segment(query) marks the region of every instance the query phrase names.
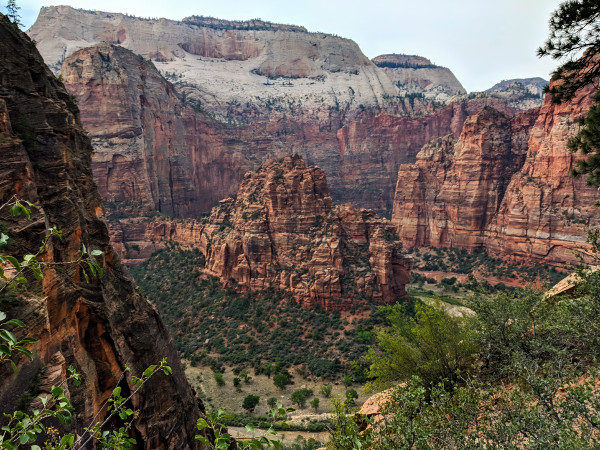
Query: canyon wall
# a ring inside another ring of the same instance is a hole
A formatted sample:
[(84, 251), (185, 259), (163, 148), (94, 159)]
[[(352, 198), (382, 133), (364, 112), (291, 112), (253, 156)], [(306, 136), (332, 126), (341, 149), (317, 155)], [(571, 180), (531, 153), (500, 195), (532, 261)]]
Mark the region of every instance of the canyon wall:
[(268, 161), (258, 170), (246, 174), (235, 199), (225, 199), (215, 208), (204, 224), (199, 245), (206, 258), (206, 270), (225, 281), (233, 280), (246, 289), (261, 289), (274, 288), (289, 291), (299, 303), (309, 307), (318, 305), (327, 309), (350, 309), (354, 304), (377, 303), (392, 303), (406, 295), (404, 287), (410, 280), (410, 261), (402, 256), (398, 238), (389, 222), (368, 210), (356, 210), (351, 205), (333, 206), (324, 173), (320, 168), (307, 166), (300, 156), (295, 155), (279, 160)]
[[(2, 294), (1, 306), (10, 318), (18, 317), (28, 325), (23, 331), (39, 340), (33, 345), (33, 360), (18, 360), (19, 373), (13, 374), (9, 364), (1, 367), (0, 402), (5, 412), (13, 409), (20, 395), (35, 386), (42, 394), (65, 380), (68, 366), (72, 366), (84, 377), (81, 386), (64, 385), (74, 407), (74, 421), (70, 428), (79, 433), (94, 420), (102, 419), (107, 411), (100, 408), (116, 386), (120, 385), (125, 398), (136, 388), (124, 372), (127, 365), (135, 375), (166, 357), (173, 370), (173, 375), (156, 374), (131, 401), (131, 407), (140, 412), (131, 429), (141, 448), (197, 448), (195, 422), (201, 413), (195, 396), (185, 377), (175, 348), (156, 310), (140, 295), (110, 244), (100, 197), (93, 181), (90, 169), (92, 146), (82, 127), (77, 107), (63, 86), (44, 64), (33, 42), (4, 16), (0, 16), (0, 203), (9, 202), (14, 196), (35, 203), (32, 219), (12, 217), (5, 208), (1, 213), (2, 228), (11, 236), (11, 245), (2, 250), (18, 256), (28, 253), (36, 253), (46, 228), (54, 225), (63, 232), (62, 239), (52, 238), (44, 258), (59, 265), (47, 266), (42, 281), (31, 280), (31, 288)], [(84, 281), (80, 264), (69, 264), (78, 258), (83, 246), (104, 252), (100, 260), (105, 272), (100, 278)]]
[(402, 165), (399, 171), (392, 218), (405, 245), (457, 246), (471, 249), (484, 248), (497, 255), (561, 264), (578, 261), (573, 252), (579, 248), (586, 250), (587, 231), (599, 227), (600, 214), (596, 205), (598, 189), (586, 185), (585, 179), (570, 177), (574, 162), (582, 156), (570, 153), (566, 143), (578, 130), (577, 120), (589, 110), (595, 88), (589, 86), (580, 90), (572, 101), (559, 105), (554, 104), (548, 95), (540, 108), (525, 111), (511, 118), (490, 109), (467, 118), (457, 143), (450, 137), (428, 143), (418, 154), (416, 163)]

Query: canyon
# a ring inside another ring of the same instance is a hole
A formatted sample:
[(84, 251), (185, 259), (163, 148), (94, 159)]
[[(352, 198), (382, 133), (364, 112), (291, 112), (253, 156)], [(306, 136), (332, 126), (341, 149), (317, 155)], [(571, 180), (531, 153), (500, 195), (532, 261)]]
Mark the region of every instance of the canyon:
[[(370, 61), (352, 41), (298, 27), (258, 21), (234, 22), (195, 16), (178, 21), (142, 18), (62, 7), (44, 7), (30, 32), (50, 66), (63, 77), (67, 89), (77, 97), (84, 126), (90, 133), (96, 150), (91, 167), (107, 209), (111, 238), (127, 263), (138, 263), (164, 244), (164, 235), (187, 242), (198, 237), (196, 220), (224, 198), (235, 197), (246, 172), (258, 168), (264, 161), (297, 153), (308, 163), (324, 170), (333, 203), (371, 209), (391, 217), (405, 246), (456, 246), (561, 265), (573, 261), (572, 249), (585, 242), (587, 230), (596, 223), (592, 205), (593, 190), (567, 174), (575, 156), (567, 152), (566, 143), (576, 130), (576, 120), (589, 108), (591, 89), (564, 107), (552, 107), (549, 97), (540, 105), (546, 81), (540, 78), (504, 80), (485, 92), (468, 94), (451, 72), (423, 57), (399, 54), (381, 55)], [(539, 184), (536, 193), (526, 186), (532, 180)], [(537, 172), (553, 169), (552, 175), (542, 176)], [(514, 244), (503, 246), (504, 238)]]
[[(44, 278), (36, 281), (29, 273), (31, 289), (22, 288), (1, 294), (1, 308), (11, 318), (21, 318), (27, 325), (26, 332), (38, 340), (31, 347), (33, 358), (17, 360), (18, 372), (14, 374), (8, 363), (1, 366), (0, 403), (6, 413), (16, 407), (21, 395), (37, 388), (32, 398), (61, 384), (74, 407), (73, 422), (68, 428), (81, 434), (85, 427), (106, 416), (105, 402), (118, 385), (126, 397), (137, 388), (125, 368), (130, 367), (133, 374), (139, 375), (148, 367), (166, 357), (172, 368), (172, 375), (156, 374), (129, 403), (141, 414), (132, 422), (132, 433), (141, 448), (197, 448), (195, 421), (202, 409), (185, 377), (176, 350), (155, 308), (139, 293), (109, 241), (109, 234), (103, 219), (103, 207), (90, 170), (92, 145), (83, 129), (76, 104), (60, 82), (45, 65), (33, 42), (4, 16), (0, 16), (0, 172), (0, 197), (2, 205), (17, 198), (34, 203), (32, 217), (13, 217), (5, 207), (1, 213), (3, 231), (11, 236), (11, 243), (2, 250), (18, 257), (26, 253), (36, 253), (47, 228), (55, 225), (62, 233), (62, 239), (52, 237), (43, 256), (50, 265), (44, 266)], [(102, 251), (103, 277), (84, 280), (81, 264), (76, 263), (84, 247)], [(66, 382), (68, 366), (72, 366), (83, 376), (80, 387)]]

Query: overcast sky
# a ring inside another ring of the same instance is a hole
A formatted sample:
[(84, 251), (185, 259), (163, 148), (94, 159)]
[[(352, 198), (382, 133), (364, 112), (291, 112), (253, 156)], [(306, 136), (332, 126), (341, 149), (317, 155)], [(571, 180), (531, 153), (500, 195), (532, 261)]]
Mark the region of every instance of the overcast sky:
[(353, 39), (369, 58), (385, 53), (405, 53), (425, 56), (436, 64), (449, 67), (468, 91), (484, 90), (503, 79), (540, 76), (547, 79), (557, 63), (549, 58), (538, 59), (535, 53), (537, 47), (542, 44), (547, 36), (547, 25), (550, 14), (560, 2), (559, 0), (291, 0), (102, 0), (64, 0), (59, 2), (48, 0), (17, 0), (22, 9), (23, 22), (26, 28), (33, 24), (41, 6), (65, 4), (81, 8), (127, 13), (138, 16), (177, 19), (193, 14), (240, 20), (258, 18), (275, 22), (302, 25), (311, 31), (322, 31)]

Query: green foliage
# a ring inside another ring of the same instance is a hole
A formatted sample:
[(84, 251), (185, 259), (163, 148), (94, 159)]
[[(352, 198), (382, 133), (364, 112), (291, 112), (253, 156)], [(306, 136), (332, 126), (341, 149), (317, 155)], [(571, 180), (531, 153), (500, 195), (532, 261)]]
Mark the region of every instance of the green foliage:
[(302, 388), (297, 390), (292, 393), (290, 398), (293, 403), (297, 405), (301, 408), (305, 408), (307, 400), (313, 395), (313, 390), (306, 388)]
[(600, 74), (600, 61), (595, 57), (600, 51), (600, 4), (595, 0), (570, 0), (562, 2), (559, 7), (552, 15), (549, 23), (550, 27), (550, 36), (544, 45), (538, 49), (538, 56), (549, 56), (555, 60), (569, 59), (554, 72), (553, 78), (561, 79), (562, 83), (556, 83), (549, 91), (553, 96), (553, 101), (562, 102), (571, 99), (579, 88), (594, 83)]
[(408, 314), (405, 307), (396, 305), (388, 309), (388, 318), (390, 326), (377, 332), (378, 346), (370, 351), (368, 358), (371, 363), (370, 373), (375, 385), (383, 386), (409, 379), (416, 374), (427, 384), (432, 386), (443, 380), (456, 381), (472, 371), (478, 350), (477, 337), (469, 321), (459, 318), (450, 317), (439, 308), (418, 304), (415, 308), (415, 316)]
[(285, 390), (287, 386), (293, 384), (290, 374), (286, 372), (281, 372), (274, 375), (273, 380), (273, 384), (278, 388), (282, 390)]
[(318, 412), (319, 407), (320, 403), (320, 399), (318, 397), (314, 397), (311, 401), (310, 404), (313, 409), (314, 409), (315, 413)]
[(331, 396), (332, 390), (332, 386), (330, 385), (323, 385), (322, 387), (321, 385), (320, 391), (321, 395), (326, 398), (330, 398)]
[(568, 148), (573, 152), (580, 152), (588, 157), (581, 159), (576, 162), (576, 166), (572, 172), (575, 177), (586, 173), (588, 184), (597, 186), (600, 185), (600, 90), (594, 96), (594, 103), (589, 110), (588, 115), (580, 119), (580, 128), (577, 135), (568, 141)]
[(219, 387), (221, 387), (225, 386), (225, 381), (222, 373), (218, 372), (213, 372), (213, 376), (215, 381)]
[(246, 369), (253, 368), (256, 374), (264, 373), (271, 377), (276, 371), (274, 367), (277, 360), (285, 367), (305, 365), (309, 373), (320, 378), (335, 379), (348, 368), (351, 361), (363, 359), (368, 349), (367, 334), (359, 332), (372, 331), (375, 325), (383, 323), (383, 318), (377, 307), (356, 311), (360, 317), (348, 326), (344, 325), (340, 315), (319, 309), (309, 310), (297, 304), (289, 295), (272, 290), (258, 291), (241, 294), (233, 287), (224, 287), (218, 278), (199, 276), (199, 271), (204, 265), (204, 258), (198, 250), (184, 250), (174, 247), (157, 252), (142, 264), (130, 269), (140, 287), (157, 306), (163, 319), (174, 338), (178, 350), (194, 365), (202, 365), (220, 369), (225, 365)]
[(258, 404), (260, 400), (259, 396), (252, 394), (248, 394), (244, 399), (242, 405), (243, 408), (249, 412), (253, 412), (255, 408)]
[[(228, 433), (225, 424), (231, 415), (227, 414), (224, 410), (220, 409), (217, 411), (208, 413), (205, 418), (201, 418), (197, 420), (197, 430), (202, 433), (195, 436), (197, 440), (212, 449), (227, 450), (232, 443), (232, 438)], [(275, 408), (270, 410), (270, 424), (265, 436), (258, 438), (237, 438), (237, 449), (242, 450), (252, 450), (272, 448), (278, 449), (282, 449), (281, 443), (277, 438), (277, 433), (275, 429), (277, 424), (286, 424), (287, 414), (294, 409), (284, 409), (281, 403), (277, 403)], [(251, 433), (255, 431), (253, 426), (248, 424), (245, 429)], [(214, 438), (209, 440), (208, 435)]]

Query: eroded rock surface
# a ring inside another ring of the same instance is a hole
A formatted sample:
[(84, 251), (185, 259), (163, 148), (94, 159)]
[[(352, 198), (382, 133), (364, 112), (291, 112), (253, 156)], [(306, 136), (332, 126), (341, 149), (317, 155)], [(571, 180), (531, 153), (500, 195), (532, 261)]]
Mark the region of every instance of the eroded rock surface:
[(274, 288), (289, 291), (301, 303), (307, 306), (318, 305), (328, 309), (349, 309), (353, 304), (369, 302), (382, 303), (394, 302), (405, 295), (404, 285), (410, 280), (410, 261), (401, 255), (401, 247), (392, 226), (371, 211), (355, 209), (349, 205), (333, 206), (323, 171), (316, 167), (307, 166), (298, 154), (281, 160), (267, 161), (258, 171), (246, 173), (236, 199), (225, 199), (214, 209), (203, 228), (200, 248), (206, 254), (206, 270), (226, 281), (232, 279), (247, 289), (259, 289)]
[[(77, 107), (63, 86), (44, 64), (32, 41), (0, 14), (0, 187), (0, 204), (16, 196), (37, 204), (31, 219), (11, 217), (5, 210), (0, 219), (14, 241), (6, 250), (18, 255), (36, 252), (47, 227), (55, 226), (63, 232), (62, 240), (52, 239), (46, 258), (58, 263), (76, 260), (84, 244), (90, 249), (102, 250), (103, 277), (85, 282), (80, 265), (51, 266), (46, 269), (43, 282), (32, 281), (31, 290), (19, 296), (19, 301), (2, 296), (2, 308), (12, 317), (18, 317), (27, 323), (27, 333), (39, 339), (33, 348), (34, 360), (19, 362), (19, 375), (13, 375), (10, 366), (1, 368), (0, 403), (4, 411), (11, 411), (20, 395), (36, 383), (42, 392), (65, 380), (67, 367), (72, 365), (83, 375), (83, 383), (80, 387), (68, 386), (68, 393), (75, 408), (73, 430), (80, 433), (89, 425), (116, 386), (121, 386), (126, 397), (135, 387), (123, 373), (126, 365), (138, 376), (148, 366), (166, 357), (173, 368), (172, 376), (157, 374), (132, 400), (132, 407), (141, 413), (134, 422), (133, 432), (141, 448), (196, 448), (195, 421), (201, 414), (193, 392), (186, 380), (176, 351), (156, 309), (137, 293), (133, 283), (110, 244), (101, 202), (90, 170), (92, 146), (81, 125)], [(96, 419), (102, 418), (106, 412), (100, 412)]]

